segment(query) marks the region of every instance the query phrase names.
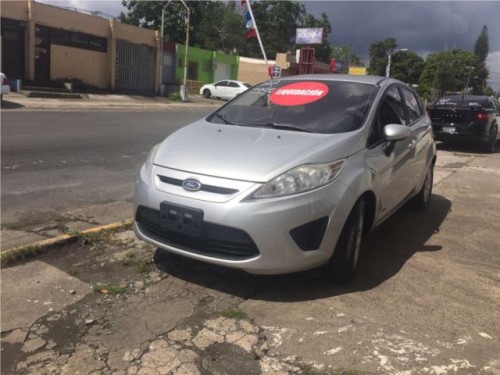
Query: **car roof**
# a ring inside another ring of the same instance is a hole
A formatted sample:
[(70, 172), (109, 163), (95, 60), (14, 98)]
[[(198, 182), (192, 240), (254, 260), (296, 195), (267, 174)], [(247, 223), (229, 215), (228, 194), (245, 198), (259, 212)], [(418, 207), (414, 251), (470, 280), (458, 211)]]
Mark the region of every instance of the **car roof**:
[(365, 75), (334, 74), (306, 74), (304, 75), (298, 75), (294, 76), (282, 77), (281, 80), (314, 80), (337, 81), (354, 82), (370, 84), (375, 85), (381, 85), (384, 80), (387, 84), (395, 82), (403, 83), (397, 80), (383, 77), (379, 76)]

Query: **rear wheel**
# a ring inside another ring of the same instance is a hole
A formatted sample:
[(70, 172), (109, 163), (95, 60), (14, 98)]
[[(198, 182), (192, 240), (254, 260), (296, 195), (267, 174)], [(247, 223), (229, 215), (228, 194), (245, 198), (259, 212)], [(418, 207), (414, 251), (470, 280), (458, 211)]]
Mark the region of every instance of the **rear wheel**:
[(413, 198), (413, 202), (415, 207), (419, 209), (425, 209), (428, 205), (432, 195), (433, 181), (433, 170), (434, 166), (431, 164), (428, 170), (422, 187), (418, 194)]
[(330, 278), (334, 281), (340, 283), (346, 283), (352, 280), (356, 274), (358, 261), (363, 233), (365, 209), (365, 201), (361, 198), (355, 205), (348, 217), (340, 236), (332, 257), (330, 261), (328, 269)]
[(211, 96), (211, 91), (209, 89), (205, 89), (203, 92), (203, 96), (206, 98), (210, 98)]
[(496, 151), (497, 141), (497, 135), (498, 131), (496, 125), (495, 125), (491, 127), (489, 138), (485, 146), (486, 151), (489, 153), (493, 153)]

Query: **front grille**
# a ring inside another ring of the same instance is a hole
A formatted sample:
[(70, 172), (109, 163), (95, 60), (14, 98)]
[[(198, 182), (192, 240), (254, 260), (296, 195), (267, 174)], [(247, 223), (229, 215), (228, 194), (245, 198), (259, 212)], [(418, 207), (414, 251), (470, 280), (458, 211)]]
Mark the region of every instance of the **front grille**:
[[(202, 184), (200, 188), (200, 191), (204, 191), (218, 194), (229, 195), (230, 195), (235, 193), (239, 191), (235, 189), (226, 188), (215, 186), (210, 185)], [(164, 183), (165, 183), (181, 187), (182, 185), (183, 180), (173, 178), (165, 176), (159, 175), (158, 174), (159, 179)]]
[(145, 235), (153, 239), (166, 245), (174, 246), (181, 246), (183, 250), (203, 255), (221, 259), (234, 260), (243, 260), (252, 258), (260, 255), (257, 247), (249, 235), (244, 231), (237, 229), (207, 222), (203, 222), (202, 233), (200, 237), (195, 237), (167, 230), (162, 227), (160, 211), (144, 207), (139, 207), (136, 216), (136, 221), (139, 228)]

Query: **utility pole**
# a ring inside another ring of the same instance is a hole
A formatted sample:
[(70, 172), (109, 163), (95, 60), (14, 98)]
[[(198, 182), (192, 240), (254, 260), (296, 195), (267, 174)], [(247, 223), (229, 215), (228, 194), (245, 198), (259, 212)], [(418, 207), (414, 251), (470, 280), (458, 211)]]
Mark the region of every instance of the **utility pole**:
[(183, 89), (184, 93), (181, 93), (182, 99), (183, 101), (187, 101), (188, 94), (187, 85), (187, 71), (188, 51), (189, 39), (190, 17), (190, 9), (187, 5), (184, 0), (181, 0), (182, 4), (183, 4), (187, 11), (186, 26), (186, 38), (185, 49), (184, 64)]

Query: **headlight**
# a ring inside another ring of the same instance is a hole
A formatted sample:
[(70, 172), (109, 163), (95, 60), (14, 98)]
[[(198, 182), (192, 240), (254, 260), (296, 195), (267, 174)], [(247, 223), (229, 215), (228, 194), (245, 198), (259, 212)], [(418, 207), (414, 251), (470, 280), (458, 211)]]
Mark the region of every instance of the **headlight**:
[(147, 176), (150, 178), (151, 178), (152, 174), (152, 170), (154, 158), (158, 149), (161, 144), (162, 143), (159, 143), (152, 148), (144, 164), (145, 171)]
[(347, 159), (344, 159), (330, 163), (310, 165), (302, 165), (294, 168), (273, 179), (265, 184), (254, 193), (250, 198), (253, 199), (262, 199), (271, 198), (296, 194), (316, 189), (325, 185), (337, 178), (342, 170)]

